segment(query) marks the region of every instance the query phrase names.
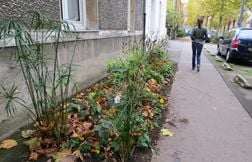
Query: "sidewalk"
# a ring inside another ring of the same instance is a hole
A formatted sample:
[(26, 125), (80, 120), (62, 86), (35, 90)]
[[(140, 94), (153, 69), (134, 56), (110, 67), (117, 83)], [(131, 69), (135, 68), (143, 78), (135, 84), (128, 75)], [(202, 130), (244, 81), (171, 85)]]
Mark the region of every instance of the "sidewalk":
[(202, 56), (202, 64), (200, 73), (191, 70), (191, 46), (190, 42), (180, 42), (183, 47), (179, 62), (179, 68), (175, 78), (171, 93), (170, 103), (171, 115), (169, 115), (169, 119), (176, 118), (185, 118), (189, 120), (189, 124), (183, 123), (178, 123), (176, 128), (170, 126), (167, 124), (163, 125), (169, 128), (175, 132), (175, 136), (171, 137), (162, 136), (158, 142), (159, 155), (153, 156), (152, 162), (252, 162), (252, 120), (228, 87), (214, 67), (207, 59), (203, 53)]

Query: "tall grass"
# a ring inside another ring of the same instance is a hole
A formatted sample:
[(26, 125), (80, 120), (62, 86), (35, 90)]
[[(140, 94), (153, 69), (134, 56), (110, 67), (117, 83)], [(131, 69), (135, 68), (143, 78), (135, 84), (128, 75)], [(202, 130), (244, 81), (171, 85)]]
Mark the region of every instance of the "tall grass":
[[(0, 21), (0, 37), (4, 44), (5, 45), (9, 43), (6, 41), (15, 41), (15, 46), (14, 57), (19, 64), (30, 98), (32, 102), (32, 106), (27, 106), (21, 99), (17, 97), (16, 87), (15, 86), (10, 89), (3, 87), (0, 94), (3, 99), (7, 103), (5, 107), (9, 116), (16, 110), (16, 103), (26, 108), (29, 112), (31, 119), (37, 123), (39, 128), (47, 128), (48, 131), (52, 130), (57, 138), (59, 140), (65, 136), (67, 119), (65, 102), (69, 95), (69, 90), (72, 76), (72, 69), (75, 50), (76, 45), (73, 51), (72, 58), (68, 64), (62, 65), (60, 63), (59, 52), (59, 45), (63, 40), (63, 38), (68, 36), (70, 33), (71, 24), (65, 22), (52, 20), (38, 12), (29, 12), (19, 17), (3, 20)], [(52, 58), (48, 58), (48, 55), (45, 50), (49, 45), (53, 46), (53, 54)], [(51, 61), (53, 65), (48, 64)]]

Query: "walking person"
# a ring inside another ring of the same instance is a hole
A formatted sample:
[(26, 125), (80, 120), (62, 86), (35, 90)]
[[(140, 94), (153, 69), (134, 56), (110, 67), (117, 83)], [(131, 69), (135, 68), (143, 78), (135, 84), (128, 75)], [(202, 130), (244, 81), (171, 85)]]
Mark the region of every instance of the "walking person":
[(194, 28), (191, 35), (192, 45), (192, 70), (194, 70), (196, 66), (196, 60), (197, 62), (197, 69), (198, 73), (200, 71), (201, 55), (202, 50), (204, 42), (209, 40), (207, 32), (207, 29), (206, 29), (202, 27), (203, 21), (203, 19), (197, 19), (197, 27)]

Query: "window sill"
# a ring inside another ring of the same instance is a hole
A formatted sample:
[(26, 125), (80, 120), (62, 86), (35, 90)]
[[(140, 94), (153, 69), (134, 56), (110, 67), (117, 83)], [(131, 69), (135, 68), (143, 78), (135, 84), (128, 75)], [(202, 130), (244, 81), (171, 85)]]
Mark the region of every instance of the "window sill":
[[(84, 40), (101, 39), (117, 37), (124, 37), (137, 35), (141, 35), (142, 33), (142, 31), (136, 31), (118, 30), (77, 30), (75, 31), (70, 31), (76, 36), (72, 37), (68, 37), (62, 38), (64, 40), (60, 42), (68, 42), (76, 40), (76, 38), (79, 40)], [(15, 42), (13, 38), (10, 38), (4, 42), (3, 40), (0, 40), (0, 48), (3, 47), (13, 47), (15, 46)], [(43, 42), (46, 43), (44, 44), (49, 43), (47, 44), (55, 42), (53, 38), (49, 38)]]

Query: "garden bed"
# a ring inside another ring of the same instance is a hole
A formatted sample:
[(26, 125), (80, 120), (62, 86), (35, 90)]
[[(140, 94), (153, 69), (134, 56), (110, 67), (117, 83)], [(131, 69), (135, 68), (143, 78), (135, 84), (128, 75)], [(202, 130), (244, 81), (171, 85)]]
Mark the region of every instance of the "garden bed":
[[(117, 73), (112, 72), (110, 76), (87, 88), (81, 91), (75, 95), (67, 102), (66, 106), (68, 109), (68, 129), (67, 140), (60, 142), (60, 146), (56, 141), (56, 138), (52, 135), (53, 130), (51, 126), (41, 128), (32, 133), (32, 136), (29, 141), (25, 143), (29, 145), (31, 152), (29, 159), (32, 160), (36, 160), (42, 156), (54, 157), (54, 159), (67, 158), (63, 156), (76, 155), (72, 156), (72, 160), (81, 160), (82, 158), (86, 161), (120, 161), (121, 159), (119, 152), (119, 143), (113, 143), (118, 136), (110, 130), (116, 129), (114, 126), (114, 117), (118, 110), (114, 109), (119, 104), (125, 90), (122, 90), (122, 85), (119, 86), (114, 83)], [(171, 70), (169, 77), (165, 77), (152, 74), (144, 79), (143, 80), (144, 86), (148, 88), (146, 92), (150, 92), (156, 95), (153, 100), (158, 100), (154, 105), (149, 105), (149, 101), (143, 104), (141, 100), (141, 105), (144, 109), (139, 107), (140, 115), (142, 118), (142, 122), (150, 120), (149, 122), (150, 126), (146, 125), (146, 127), (150, 127), (143, 131), (137, 130), (128, 136), (134, 139), (134, 153), (128, 157), (129, 161), (142, 162), (150, 161), (152, 156), (152, 149), (154, 149), (156, 142), (159, 137), (161, 127), (169, 110), (168, 109), (167, 104), (173, 79), (173, 74), (175, 73), (176, 65), (165, 59), (165, 62), (161, 61), (161, 62), (170, 66)], [(143, 142), (139, 144), (139, 139), (144, 135), (151, 140), (143, 138)], [(155, 106), (160, 106), (158, 115), (154, 110)], [(62, 153), (58, 157), (58, 152)], [(42, 161), (46, 159), (44, 158), (39, 160)], [(118, 91), (122, 93), (119, 96)], [(37, 145), (37, 149), (33, 147)], [(119, 97), (118, 101), (115, 100)]]
[[(172, 80), (174, 73), (174, 63), (167, 59), (166, 43), (157, 44), (148, 40), (143, 51), (142, 43), (132, 42), (123, 44), (123, 57), (114, 59), (107, 63), (108, 77), (90, 87), (77, 93), (69, 99), (71, 89), (75, 87), (73, 72), (74, 68), (73, 62), (75, 54), (75, 45), (69, 63), (62, 64), (58, 53), (59, 43), (63, 36), (71, 35), (70, 28), (71, 24), (51, 20), (36, 12), (32, 13), (33, 21), (23, 21), (24, 16), (17, 19), (8, 19), (1, 22), (1, 35), (15, 40), (17, 46), (15, 50), (15, 58), (20, 66), (32, 103), (32, 107), (26, 104), (24, 100), (18, 96), (17, 86), (7, 87), (1, 86), (0, 96), (6, 104), (5, 108), (9, 116), (16, 111), (16, 105), (24, 107), (28, 112), (29, 117), (34, 121), (33, 130), (25, 130), (21, 132), (22, 136), (25, 140), (23, 143), (29, 148), (29, 155), (28, 160), (33, 161), (41, 160), (41, 157), (47, 157), (51, 161), (114, 161), (140, 161), (141, 154), (148, 153), (147, 159), (143, 159), (142, 161), (150, 160), (150, 153), (156, 152), (153, 144), (158, 137), (163, 118), (167, 111), (168, 93), (165, 88), (171, 88)], [(55, 52), (51, 59), (46, 57), (44, 40), (50, 36), (56, 37), (52, 45)], [(0, 143), (0, 148), (10, 149), (18, 144), (15, 140), (5, 140)], [(19, 145), (23, 141), (19, 138)], [(35, 34), (35, 39), (31, 36)], [(51, 72), (47, 69), (53, 69)]]

